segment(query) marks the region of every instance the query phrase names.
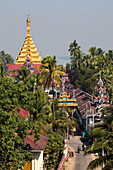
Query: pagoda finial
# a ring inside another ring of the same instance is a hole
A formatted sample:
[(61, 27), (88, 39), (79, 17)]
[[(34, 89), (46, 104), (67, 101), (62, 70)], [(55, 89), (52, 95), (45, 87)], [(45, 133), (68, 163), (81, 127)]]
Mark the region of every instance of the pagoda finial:
[(27, 34), (30, 34), (30, 24), (29, 13), (27, 13), (27, 17), (28, 15), (27, 20)]
[(101, 78), (101, 74), (100, 72), (100, 77), (98, 83), (96, 83), (100, 86), (103, 86), (103, 82)]
[(29, 17), (29, 12), (27, 12), (27, 16)]

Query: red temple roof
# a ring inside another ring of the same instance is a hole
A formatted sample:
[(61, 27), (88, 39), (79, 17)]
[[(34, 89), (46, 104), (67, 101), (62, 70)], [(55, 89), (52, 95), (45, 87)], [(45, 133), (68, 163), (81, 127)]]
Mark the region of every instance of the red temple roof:
[[(8, 71), (15, 70), (21, 69), (19, 68), (25, 65), (23, 64), (6, 64), (7, 68), (8, 66)], [(42, 64), (33, 64), (33, 68), (37, 70), (37, 67), (41, 65)]]

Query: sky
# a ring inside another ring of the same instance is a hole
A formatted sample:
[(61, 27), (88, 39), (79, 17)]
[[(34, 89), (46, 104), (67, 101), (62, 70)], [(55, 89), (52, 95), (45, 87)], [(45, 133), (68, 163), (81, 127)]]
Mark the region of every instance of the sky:
[(29, 17), (31, 21), (31, 35), (36, 47), (42, 58), (46, 57), (48, 54), (52, 57), (55, 55), (57, 58), (58, 64), (64, 64), (70, 62), (70, 56), (68, 51), (70, 43), (76, 40), (80, 47), (83, 53), (88, 53), (88, 49), (91, 47), (101, 48), (106, 51), (112, 49), (113, 49), (113, 0), (0, 0), (0, 51), (3, 50), (7, 53), (12, 55), (15, 60), (24, 42), (26, 34), (26, 25), (27, 13), (29, 13)]

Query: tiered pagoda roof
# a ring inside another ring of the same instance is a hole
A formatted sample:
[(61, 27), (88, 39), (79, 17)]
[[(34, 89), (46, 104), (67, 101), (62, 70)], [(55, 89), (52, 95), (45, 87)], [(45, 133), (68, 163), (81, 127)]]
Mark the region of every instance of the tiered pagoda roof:
[(18, 56), (16, 58), (16, 64), (24, 64), (26, 60), (28, 55), (29, 55), (30, 59), (30, 61), (34, 64), (41, 64), (41, 57), (37, 51), (37, 48), (35, 48), (35, 45), (32, 40), (30, 32), (30, 20), (28, 16), (27, 21), (27, 32), (25, 40), (23, 45), (20, 51)]

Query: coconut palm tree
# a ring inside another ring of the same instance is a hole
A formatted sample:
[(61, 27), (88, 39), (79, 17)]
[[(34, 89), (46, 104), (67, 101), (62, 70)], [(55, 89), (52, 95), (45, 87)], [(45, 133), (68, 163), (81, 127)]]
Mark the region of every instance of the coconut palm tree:
[[(56, 64), (57, 60), (56, 62), (56, 58), (55, 55), (52, 59), (51, 56), (48, 56), (42, 60), (42, 65), (39, 66), (38, 69), (39, 70), (41, 71), (39, 77), (39, 79), (42, 84), (45, 90), (45, 88), (50, 88), (48, 87), (52, 86), (52, 91), (54, 92), (54, 86), (55, 84), (60, 85), (62, 82), (60, 76), (60, 75), (64, 75), (64, 72), (59, 70), (59, 69)], [(53, 127), (53, 131), (54, 129), (55, 120), (54, 117), (54, 94), (53, 92), (53, 106), (52, 115)]]
[[(28, 69), (24, 66), (20, 67), (20, 69), (15, 71), (13, 71), (9, 71), (13, 73), (13, 77), (15, 80), (15, 82), (24, 82), (22, 83), (26, 84), (28, 80), (28, 75), (30, 74), (30, 70)], [(15, 75), (15, 72), (16, 72), (17, 75)]]
[(98, 49), (95, 51), (97, 51), (96, 55), (99, 56), (104, 56), (102, 55), (106, 52), (104, 51), (100, 48), (96, 48)]
[(97, 54), (97, 52), (96, 47), (90, 47), (89, 50), (88, 50), (90, 55), (94, 58)]
[(78, 67), (76, 68), (80, 67), (80, 61), (79, 61), (81, 57), (80, 45), (79, 47), (78, 44), (76, 41), (75, 39), (73, 43), (70, 43), (68, 51), (70, 52), (70, 56), (74, 56), (72, 57), (71, 58), (72, 67), (76, 67), (74, 66)]
[(71, 114), (72, 114), (72, 111), (68, 108), (67, 107), (63, 107), (63, 108), (58, 106), (58, 102), (57, 98), (55, 98), (54, 104), (55, 108), (54, 106), (55, 109), (54, 112), (55, 116), (55, 120), (54, 131), (59, 133), (63, 136), (65, 137), (67, 133), (67, 125), (69, 128), (69, 134), (73, 135), (73, 127), (77, 127), (77, 122), (75, 118), (73, 118)]
[(102, 169), (105, 170), (109, 170), (113, 169), (113, 106), (108, 108), (107, 108), (103, 110), (104, 120), (103, 124), (97, 126), (90, 130), (89, 135), (93, 137), (95, 139), (92, 145), (88, 146), (86, 149), (85, 154), (88, 154), (102, 151), (103, 150), (104, 150), (104, 154), (103, 154), (94, 160), (90, 162), (87, 169), (90, 170), (91, 170), (99, 166), (102, 166)]
[(48, 101), (47, 95), (46, 94), (43, 88), (41, 86), (39, 89), (35, 91), (34, 96), (35, 96), (35, 100), (32, 102), (34, 103), (32, 108), (30, 108), (31, 115), (30, 116), (30, 121), (33, 122), (39, 126), (38, 131), (41, 133), (43, 133), (47, 131), (47, 125), (49, 128), (49, 124), (47, 120), (48, 120), (48, 116), (52, 111), (51, 112), (51, 107)]
[(70, 56), (74, 56), (73, 57), (78, 59), (79, 57), (80, 59), (80, 46), (78, 46), (78, 43), (76, 41), (75, 39), (73, 43), (70, 43), (68, 51), (70, 51)]

